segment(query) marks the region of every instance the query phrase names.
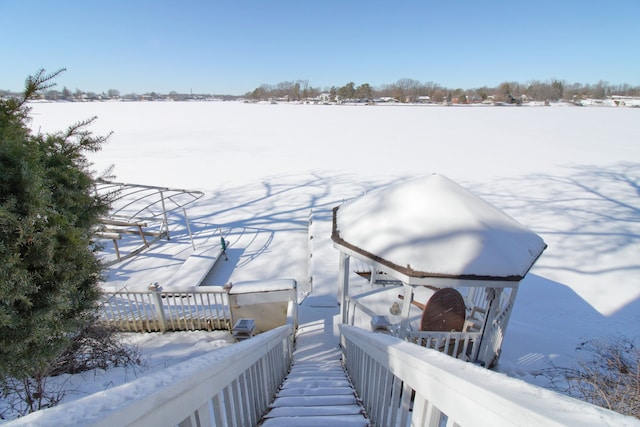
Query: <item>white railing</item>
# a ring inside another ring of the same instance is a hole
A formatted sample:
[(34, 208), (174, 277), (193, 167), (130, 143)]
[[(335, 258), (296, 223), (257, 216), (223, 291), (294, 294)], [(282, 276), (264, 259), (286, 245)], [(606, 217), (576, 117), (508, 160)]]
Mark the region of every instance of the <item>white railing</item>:
[(163, 371), (138, 379), (130, 383), (88, 396), (79, 400), (33, 413), (6, 425), (11, 426), (47, 426), (76, 425), (101, 427), (122, 426), (174, 426), (187, 427), (196, 426), (239, 427), (256, 426), (267, 409), (290, 366), (292, 356), (294, 331), (293, 320), (285, 325), (230, 346), (216, 350), (209, 354), (168, 368)]
[(227, 291), (220, 287), (199, 287), (185, 292), (152, 290), (146, 291), (128, 291), (104, 292), (103, 302), (100, 307), (100, 318), (120, 330), (130, 332), (155, 332), (197, 330), (228, 330), (230, 326), (230, 315)]
[[(400, 331), (392, 326), (390, 331), (395, 335), (403, 335), (406, 340), (414, 344), (439, 351), (454, 357), (473, 362), (477, 360), (481, 342), (482, 332), (447, 332), (425, 331)], [(350, 298), (348, 311), (349, 321), (349, 325), (354, 325), (356, 309), (361, 311), (369, 317), (374, 318), (376, 313), (363, 304), (356, 298)]]
[(597, 407), (451, 357), (436, 351), (430, 350), (388, 335), (369, 332), (356, 327), (342, 324), (340, 330), (345, 366), (369, 417), (376, 426), (394, 427), (421, 426), (600, 426), (638, 425), (637, 420)]
[(482, 334), (479, 332), (443, 332), (421, 331), (409, 331), (405, 337), (406, 340), (412, 343), (426, 348), (433, 349), (454, 357), (467, 361), (476, 362)]

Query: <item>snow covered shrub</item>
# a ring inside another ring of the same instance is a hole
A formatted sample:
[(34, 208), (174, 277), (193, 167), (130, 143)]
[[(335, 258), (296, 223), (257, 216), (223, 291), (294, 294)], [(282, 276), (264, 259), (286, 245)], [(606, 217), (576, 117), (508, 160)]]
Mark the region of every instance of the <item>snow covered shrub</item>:
[(50, 365), (49, 375), (74, 374), (96, 369), (104, 370), (115, 367), (137, 366), (142, 364), (137, 346), (124, 345), (115, 327), (101, 322), (95, 321), (88, 324), (75, 334), (69, 347)]
[(549, 381), (550, 387), (565, 394), (620, 413), (640, 418), (640, 351), (631, 339), (621, 336), (617, 336), (606, 339), (599, 339), (586, 341), (577, 346), (577, 351), (586, 353), (588, 357), (579, 362), (573, 367), (554, 366), (541, 372)]
[(32, 377), (18, 379), (10, 377), (3, 378), (0, 382), (0, 420), (9, 420), (42, 409), (54, 406), (60, 402), (68, 392), (65, 383), (52, 382), (54, 384), (49, 386), (47, 372), (34, 373)]
[(6, 377), (0, 380), (0, 419), (9, 419), (57, 405), (70, 391), (67, 387), (68, 377), (54, 380), (53, 377), (59, 377), (65, 374), (74, 374), (97, 369), (106, 370), (110, 368), (121, 367), (140, 369), (143, 365), (138, 346), (124, 343), (116, 329), (106, 324), (96, 321), (92, 321), (74, 334), (70, 344), (65, 351), (50, 364), (37, 372), (32, 372), (30, 377), (18, 379), (11, 377)]

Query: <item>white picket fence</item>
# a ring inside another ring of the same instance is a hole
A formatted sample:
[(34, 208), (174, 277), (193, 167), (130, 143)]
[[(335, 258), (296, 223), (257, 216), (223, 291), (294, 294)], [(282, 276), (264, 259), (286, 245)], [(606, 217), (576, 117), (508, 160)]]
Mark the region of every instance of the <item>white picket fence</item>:
[(475, 365), (385, 334), (374, 333), (352, 326), (341, 324), (340, 329), (345, 366), (370, 419), (375, 426), (395, 427), (416, 426), (430, 427), (451, 426), (606, 426), (640, 425), (637, 420), (588, 404)]
[(230, 346), (219, 349), (207, 355), (168, 368), (155, 374), (137, 379), (130, 383), (88, 396), (79, 400), (36, 412), (7, 424), (11, 426), (93, 426), (100, 427), (125, 426), (168, 426), (191, 427), (199, 426), (224, 427), (241, 427), (256, 426), (267, 409), (290, 366), (292, 358), (294, 335), (293, 320), (285, 325)]
[(198, 330), (229, 330), (231, 320), (227, 291), (220, 287), (201, 286), (184, 292), (153, 290), (143, 291), (131, 291), (123, 290), (112, 292), (104, 292), (100, 313), (101, 320), (105, 321), (122, 331), (133, 332), (156, 332)]

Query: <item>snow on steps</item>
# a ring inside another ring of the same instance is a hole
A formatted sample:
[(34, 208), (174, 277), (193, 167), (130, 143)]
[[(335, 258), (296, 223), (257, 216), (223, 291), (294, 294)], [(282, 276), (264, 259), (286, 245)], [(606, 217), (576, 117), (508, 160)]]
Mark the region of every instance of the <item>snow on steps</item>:
[(309, 427), (325, 427), (331, 425), (338, 425), (348, 427), (369, 427), (370, 423), (364, 414), (364, 409), (357, 398), (349, 380), (339, 360), (328, 362), (295, 362), (280, 388), (274, 401), (270, 406), (270, 410), (263, 418), (262, 427), (296, 427), (300, 426)]

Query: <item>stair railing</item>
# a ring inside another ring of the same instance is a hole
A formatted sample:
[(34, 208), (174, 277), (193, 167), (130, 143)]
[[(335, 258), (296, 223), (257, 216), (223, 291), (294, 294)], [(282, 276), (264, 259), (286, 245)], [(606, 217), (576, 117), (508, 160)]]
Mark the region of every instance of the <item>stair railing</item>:
[(32, 413), (7, 424), (9, 426), (47, 426), (76, 425), (101, 427), (122, 426), (169, 426), (192, 427), (198, 426), (241, 427), (257, 425), (290, 367), (293, 351), (294, 329), (292, 321), (287, 324), (232, 345), (218, 349), (206, 355), (169, 367), (162, 371), (135, 380), (131, 382), (75, 401)]
[(452, 357), (435, 350), (425, 348), (386, 334), (374, 333), (354, 326), (340, 324), (341, 342), (345, 367), (370, 419), (377, 426), (400, 427), (475, 426), (570, 426), (635, 425), (637, 420), (557, 393)]

